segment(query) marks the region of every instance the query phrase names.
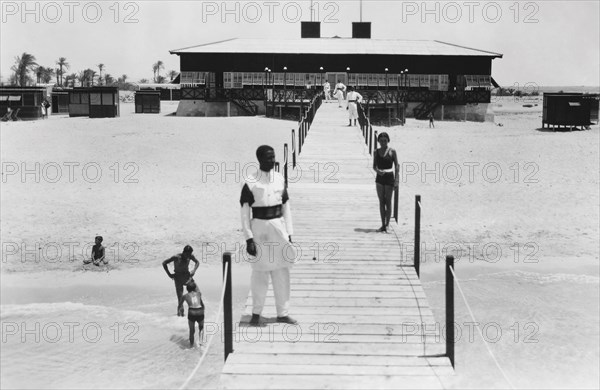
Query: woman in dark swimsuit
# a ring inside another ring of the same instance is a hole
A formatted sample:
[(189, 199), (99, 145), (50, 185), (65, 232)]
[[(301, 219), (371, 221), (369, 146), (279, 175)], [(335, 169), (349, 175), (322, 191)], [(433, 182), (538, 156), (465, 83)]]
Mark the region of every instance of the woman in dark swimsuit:
[(393, 191), (398, 188), (399, 180), (399, 166), (396, 151), (388, 146), (390, 140), (389, 136), (385, 131), (379, 134), (377, 139), (381, 147), (374, 152), (373, 168), (377, 174), (376, 179), (376, 187), (379, 200), (382, 225), (377, 231), (380, 232), (387, 232), (387, 228), (391, 217), (391, 207)]

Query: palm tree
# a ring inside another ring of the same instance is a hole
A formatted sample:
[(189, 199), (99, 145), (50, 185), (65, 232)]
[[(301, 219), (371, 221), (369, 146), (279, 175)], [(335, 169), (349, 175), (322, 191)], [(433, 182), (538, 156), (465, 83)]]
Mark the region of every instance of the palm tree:
[(68, 87), (69, 85), (69, 81), (71, 81), (71, 86), (74, 87), (75, 87), (75, 81), (78, 79), (77, 74), (73, 73), (72, 73), (69, 75), (65, 76), (65, 87)]
[(96, 75), (96, 72), (92, 69), (87, 69), (87, 77), (88, 83), (90, 86), (94, 86), (94, 79)]
[(29, 75), (29, 71), (33, 71), (37, 65), (35, 56), (25, 52), (20, 56), (15, 57), (15, 64), (11, 68), (15, 73), (15, 77), (18, 82), (18, 86), (26, 86), (28, 83), (33, 81)]
[(36, 82), (37, 84), (41, 83), (41, 80), (42, 74), (45, 68), (42, 66), (38, 66), (35, 71), (36, 75)]
[(99, 85), (102, 85), (102, 81), (101, 83), (102, 77), (102, 72), (105, 66), (105, 65), (101, 63), (97, 65), (97, 66), (99, 70), (99, 77), (98, 81)]
[(122, 76), (117, 79), (118, 86), (120, 90), (127, 89), (127, 85), (128, 85), (126, 81), (128, 77), (126, 74), (123, 74)]
[(80, 86), (83, 87), (85, 82), (87, 78), (87, 70), (83, 70), (85, 71), (80, 71), (78, 75), (77, 73), (76, 79), (80, 82)]
[(54, 69), (47, 67), (49, 68), (42, 66), (38, 66), (36, 70), (37, 81), (38, 85), (40, 83), (48, 84), (50, 83), (52, 78), (55, 73)]
[(105, 83), (105, 85), (109, 86), (113, 84), (114, 84), (115, 81), (111, 74), (106, 73), (104, 77)]
[(162, 61), (160, 60), (153, 65), (154, 81), (155, 82), (157, 82), (157, 76), (160, 75), (160, 70), (163, 69), (164, 69), (164, 65)]
[(60, 77), (58, 82), (62, 87), (63, 83), (63, 67), (66, 71), (70, 68), (70, 64), (67, 62), (65, 57), (60, 57), (56, 63), (59, 67), (59, 73), (58, 71), (56, 75)]
[(169, 70), (167, 74), (170, 78), (171, 83), (178, 74), (178, 72), (174, 70), (170, 70), (170, 72)]

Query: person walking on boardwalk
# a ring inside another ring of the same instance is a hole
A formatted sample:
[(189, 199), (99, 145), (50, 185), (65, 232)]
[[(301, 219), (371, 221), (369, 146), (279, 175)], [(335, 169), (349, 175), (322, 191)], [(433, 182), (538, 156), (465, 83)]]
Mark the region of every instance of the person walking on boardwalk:
[(349, 116), (349, 125), (347, 126), (352, 126), (352, 121), (354, 118), (354, 126), (356, 126), (358, 117), (358, 111), (357, 104), (362, 101), (362, 96), (357, 92), (356, 92), (352, 86), (349, 86), (347, 96), (347, 108)]
[(428, 116), (429, 122), (429, 128), (435, 128), (434, 121), (434, 117), (433, 112), (430, 112)]
[(331, 90), (330, 83), (327, 81), (325, 81), (324, 85), (323, 83), (324, 99), (326, 100), (330, 100), (330, 88)]
[[(181, 254), (177, 254), (166, 260), (162, 264), (165, 271), (170, 278), (174, 280), (178, 302), (177, 311), (178, 316), (183, 316), (183, 307), (179, 305), (179, 303), (183, 294), (183, 286), (189, 282), (194, 275), (199, 266), (199, 261), (192, 255), (193, 249), (190, 245), (186, 245)], [(172, 262), (174, 263), (174, 273), (169, 273), (168, 264)], [(195, 266), (192, 272), (189, 271), (189, 264), (190, 260), (194, 262)]]
[(338, 98), (338, 103), (340, 109), (342, 106), (342, 101), (344, 98), (344, 93), (346, 89), (346, 86), (340, 81), (342, 80), (338, 80), (338, 82), (335, 86), (334, 93), (334, 97)]
[(379, 203), (380, 214), (382, 225), (377, 231), (380, 232), (387, 232), (387, 230), (391, 216), (391, 207), (393, 191), (398, 190), (399, 180), (399, 166), (396, 151), (388, 146), (390, 140), (389, 136), (385, 131), (378, 135), (377, 139), (381, 147), (374, 152), (373, 167), (376, 173), (376, 186)]
[(292, 324), (297, 324), (295, 320), (288, 315), (290, 294), (290, 269), (296, 258), (295, 248), (291, 245), (293, 231), (290, 205), (285, 180), (281, 174), (274, 171), (275, 159), (275, 153), (273, 148), (267, 145), (262, 145), (257, 149), (256, 154), (260, 168), (255, 175), (245, 179), (240, 198), (242, 230), (246, 240), (248, 254), (254, 257), (250, 261), (252, 266), (251, 287), (253, 304), (252, 315), (249, 325), (262, 326), (261, 315), (264, 305), (270, 277), (272, 281), (277, 313), (277, 322)]

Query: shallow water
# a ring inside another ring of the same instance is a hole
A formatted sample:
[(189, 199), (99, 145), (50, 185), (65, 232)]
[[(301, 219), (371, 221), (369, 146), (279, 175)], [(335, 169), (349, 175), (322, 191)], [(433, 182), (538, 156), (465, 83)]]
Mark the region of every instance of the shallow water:
[[(44, 283), (44, 275), (40, 273), (32, 276), (15, 275), (3, 276), (1, 316), (2, 326), (2, 350), (1, 359), (3, 388), (178, 388), (195, 367), (208, 342), (210, 335), (215, 334), (212, 346), (201, 367), (191, 381), (190, 388), (216, 388), (223, 361), (221, 334), (222, 324), (214, 322), (221, 290), (220, 267), (208, 266), (200, 269), (196, 278), (201, 287), (206, 307), (205, 331), (199, 346), (190, 349), (187, 318), (176, 317), (176, 298), (172, 283), (162, 271), (146, 270), (137, 273), (138, 278), (131, 285), (117, 284), (133, 277), (133, 271), (118, 271), (108, 277), (100, 273), (88, 275), (80, 282), (70, 274), (54, 272), (48, 287), (33, 287)], [(234, 319), (239, 318), (239, 312), (247, 297), (249, 276), (245, 267), (239, 267), (234, 272)], [(92, 281), (94, 277), (106, 279)], [(140, 283), (140, 278), (147, 282)]]
[[(600, 338), (598, 331), (600, 320), (598, 297), (600, 293), (598, 272), (589, 275), (589, 267), (583, 266), (581, 260), (572, 259), (570, 273), (561, 269), (557, 272), (548, 265), (547, 270), (533, 269), (499, 270), (480, 265), (457, 265), (455, 269), (470, 309), (476, 318), (474, 322), (457, 286), (455, 289), (455, 317), (457, 342), (455, 347), (456, 365), (456, 376), (445, 384), (452, 388), (508, 388), (511, 382), (517, 388), (597, 388), (600, 380), (599, 368), (600, 362), (599, 350)], [(423, 286), (440, 325), (439, 333), (441, 340), (445, 340), (445, 283), (443, 266), (439, 264), (422, 272)], [(473, 322), (478, 323), (491, 352), (487, 349)], [(496, 358), (498, 365), (494, 362), (491, 353)], [(506, 379), (498, 366), (505, 371)]]

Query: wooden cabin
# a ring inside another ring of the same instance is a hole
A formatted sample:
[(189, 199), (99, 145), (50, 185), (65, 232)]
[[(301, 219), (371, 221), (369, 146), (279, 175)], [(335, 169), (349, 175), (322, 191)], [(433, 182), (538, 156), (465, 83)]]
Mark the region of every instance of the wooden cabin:
[(33, 120), (42, 118), (42, 103), (46, 95), (46, 88), (42, 87), (0, 87), (0, 117), (4, 117), (10, 108), (11, 112), (19, 119), (26, 120)]
[(140, 90), (142, 91), (136, 91), (135, 96), (135, 113), (160, 113), (161, 91)]
[(110, 118), (119, 116), (120, 110), (119, 92), (117, 87), (83, 87), (79, 88), (74, 88), (69, 91), (69, 117), (84, 116), (88, 116), (91, 118)]
[(592, 124), (592, 115), (597, 119), (598, 117), (597, 109), (598, 105), (598, 95), (592, 95), (580, 93), (544, 93), (543, 98), (543, 111), (542, 128), (564, 129), (583, 128), (587, 127)]

